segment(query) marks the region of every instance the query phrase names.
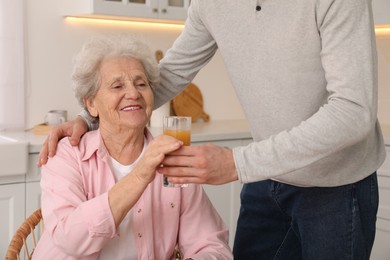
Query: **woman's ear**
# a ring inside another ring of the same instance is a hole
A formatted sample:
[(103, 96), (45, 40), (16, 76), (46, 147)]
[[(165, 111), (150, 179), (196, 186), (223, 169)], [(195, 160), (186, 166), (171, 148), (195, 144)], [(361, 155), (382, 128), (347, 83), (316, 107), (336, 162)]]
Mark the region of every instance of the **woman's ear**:
[(98, 117), (98, 112), (94, 104), (93, 100), (89, 99), (91, 98), (84, 97), (83, 100), (83, 101), (87, 108), (89, 113), (90, 113), (90, 115), (94, 117)]

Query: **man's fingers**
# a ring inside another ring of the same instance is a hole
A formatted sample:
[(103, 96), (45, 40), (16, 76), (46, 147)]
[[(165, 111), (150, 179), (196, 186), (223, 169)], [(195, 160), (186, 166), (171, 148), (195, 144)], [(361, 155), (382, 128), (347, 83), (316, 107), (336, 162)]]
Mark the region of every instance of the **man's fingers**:
[(48, 158), (48, 147), (47, 143), (48, 141), (48, 137), (43, 144), (41, 150), (39, 154), (38, 163), (37, 161), (37, 166), (40, 167), (46, 163)]
[(179, 177), (181, 178), (175, 177), (168, 177), (168, 182), (176, 184), (186, 184), (190, 183), (195, 184), (204, 184), (207, 183), (203, 180), (199, 178), (195, 177)]

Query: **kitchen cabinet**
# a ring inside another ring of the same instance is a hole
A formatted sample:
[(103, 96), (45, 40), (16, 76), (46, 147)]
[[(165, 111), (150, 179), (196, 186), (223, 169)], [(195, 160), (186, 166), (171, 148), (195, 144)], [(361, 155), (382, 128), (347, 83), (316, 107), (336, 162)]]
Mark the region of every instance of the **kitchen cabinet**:
[(40, 179), (41, 169), (35, 165), (38, 160), (39, 153), (31, 153), (29, 156), (29, 168), (28, 173), (26, 176), (26, 217), (33, 213), (36, 209), (41, 207), (40, 199), (41, 199)]
[(386, 147), (387, 156), (385, 161), (378, 171), (379, 199), (379, 207), (377, 216), (376, 235), (372, 253), (371, 258), (373, 260), (388, 260), (390, 256), (390, 249), (389, 245), (390, 237), (390, 145)]
[(90, 17), (108, 19), (141, 20), (140, 21), (168, 22), (175, 23), (183, 23), (186, 18), (189, 5), (191, 0), (91, 0), (87, 1), (81, 1), (85, 3), (81, 3), (77, 0), (74, 4), (70, 3), (64, 3), (65, 16)]
[[(9, 243), (16, 231), (27, 217), (37, 209), (40, 207), (40, 169), (36, 165), (38, 157), (38, 153), (30, 153), (28, 157), (28, 165), (27, 174), (23, 174), (16, 176), (8, 176), (0, 178), (0, 212), (2, 212), (0, 219), (0, 230), (2, 230), (4, 239), (0, 240), (0, 258), (5, 256)], [(39, 232), (36, 235), (38, 240), (40, 236)]]
[[(238, 181), (222, 185), (202, 185), (209, 198), (218, 212), (229, 229), (229, 245), (233, 248), (234, 239), (236, 231), (237, 220), (239, 215), (240, 203), (240, 194), (242, 187), (242, 183)], [(252, 139), (246, 138), (247, 139), (230, 140), (212, 141), (211, 143), (219, 146), (232, 148), (238, 146), (244, 146), (252, 142)], [(193, 142), (192, 145), (202, 145), (208, 142)]]
[(374, 19), (375, 24), (378, 25), (390, 25), (390, 1), (388, 0), (372, 0), (372, 4)]
[(5, 259), (5, 256), (9, 243), (18, 227), (22, 224), (25, 218), (25, 183), (14, 183), (10, 184), (6, 184), (0, 185), (0, 227), (2, 238), (0, 241), (0, 258)]

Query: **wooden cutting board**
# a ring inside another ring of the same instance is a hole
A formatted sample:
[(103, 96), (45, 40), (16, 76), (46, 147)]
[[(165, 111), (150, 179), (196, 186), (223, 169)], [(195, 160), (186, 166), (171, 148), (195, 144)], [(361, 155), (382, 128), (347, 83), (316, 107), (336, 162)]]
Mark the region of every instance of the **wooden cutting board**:
[(174, 114), (178, 116), (192, 116), (192, 122), (198, 121), (198, 119), (202, 119), (207, 123), (210, 119), (208, 114), (204, 112), (203, 107), (203, 98), (200, 90), (194, 83), (190, 83), (188, 87), (181, 93), (172, 100), (172, 109)]
[[(174, 98), (171, 102), (171, 114), (178, 116), (188, 116), (192, 117), (192, 122), (196, 122), (198, 119), (202, 119), (207, 123), (210, 119), (208, 114), (204, 112), (203, 107), (203, 98), (200, 90), (194, 83), (190, 83), (188, 87), (180, 94)], [(163, 53), (160, 49), (155, 52), (156, 59), (158, 63), (163, 57)]]

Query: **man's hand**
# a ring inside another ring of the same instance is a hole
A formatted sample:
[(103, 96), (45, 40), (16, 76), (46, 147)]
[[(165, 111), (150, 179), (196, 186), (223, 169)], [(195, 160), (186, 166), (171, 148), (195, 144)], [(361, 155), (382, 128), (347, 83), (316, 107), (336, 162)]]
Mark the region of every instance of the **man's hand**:
[(70, 136), (70, 143), (73, 145), (78, 145), (81, 137), (84, 133), (88, 131), (88, 127), (85, 121), (79, 116), (76, 119), (54, 127), (51, 130), (48, 136), (42, 146), (37, 164), (40, 167), (46, 163), (49, 157), (53, 157), (55, 155), (58, 142), (60, 139), (66, 136)]
[(208, 144), (200, 146), (184, 146), (166, 156), (163, 162), (164, 166), (159, 169), (159, 173), (169, 176), (168, 181), (177, 184), (193, 183), (202, 184), (223, 184), (238, 180), (238, 177), (234, 162), (232, 151), (228, 148), (221, 147), (211, 144)]

